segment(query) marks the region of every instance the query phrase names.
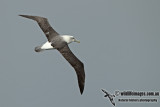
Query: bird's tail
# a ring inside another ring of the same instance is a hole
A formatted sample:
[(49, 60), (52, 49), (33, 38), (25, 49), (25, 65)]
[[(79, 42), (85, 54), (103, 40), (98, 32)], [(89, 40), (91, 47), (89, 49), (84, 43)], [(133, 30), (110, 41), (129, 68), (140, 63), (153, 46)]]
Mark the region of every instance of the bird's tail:
[(41, 46), (37, 46), (36, 48), (35, 46), (35, 51), (38, 52), (42, 52), (44, 50), (40, 48), (42, 47)]

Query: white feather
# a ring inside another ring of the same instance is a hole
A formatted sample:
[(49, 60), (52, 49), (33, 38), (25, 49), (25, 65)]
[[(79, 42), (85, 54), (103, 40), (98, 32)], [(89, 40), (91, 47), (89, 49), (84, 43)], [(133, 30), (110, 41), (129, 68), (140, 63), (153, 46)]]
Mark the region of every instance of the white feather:
[(73, 36), (67, 35), (62, 35), (62, 37), (66, 43), (67, 41), (68, 45), (69, 43), (73, 42)]
[(43, 50), (48, 49), (54, 49), (53, 45), (52, 47), (51, 44), (51, 43), (47, 41), (46, 43), (41, 46), (41, 49), (45, 49)]
[[(63, 40), (69, 44), (72, 42), (74, 42), (74, 37), (69, 35), (62, 35), (61, 38), (62, 36)], [(48, 41), (42, 45), (41, 48), (41, 49), (46, 50), (56, 49), (50, 44), (52, 43)]]

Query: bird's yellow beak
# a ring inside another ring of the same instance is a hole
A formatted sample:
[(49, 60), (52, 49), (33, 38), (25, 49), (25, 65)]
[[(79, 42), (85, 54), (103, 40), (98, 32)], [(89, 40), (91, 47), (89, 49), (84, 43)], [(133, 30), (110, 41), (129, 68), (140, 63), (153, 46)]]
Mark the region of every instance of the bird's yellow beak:
[(80, 41), (75, 39), (74, 38), (74, 42), (80, 43)]

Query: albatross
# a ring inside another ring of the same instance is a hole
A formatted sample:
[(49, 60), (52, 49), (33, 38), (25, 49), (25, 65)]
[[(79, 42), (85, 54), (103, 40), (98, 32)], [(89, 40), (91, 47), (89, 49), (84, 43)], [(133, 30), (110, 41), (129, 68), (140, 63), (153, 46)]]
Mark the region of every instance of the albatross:
[(48, 40), (47, 42), (40, 46), (35, 47), (35, 51), (37, 52), (41, 52), (45, 50), (48, 50), (57, 49), (62, 55), (70, 64), (74, 69), (77, 75), (78, 82), (80, 91), (81, 95), (82, 94), (84, 89), (85, 79), (84, 64), (73, 54), (68, 45), (69, 44), (73, 42), (75, 42), (79, 43), (81, 42), (77, 40), (73, 37), (75, 36), (67, 35), (61, 35), (54, 30), (49, 23), (47, 19), (48, 18), (38, 16), (24, 15), (18, 15), (20, 16), (31, 19), (37, 22), (40, 28), (41, 28)]

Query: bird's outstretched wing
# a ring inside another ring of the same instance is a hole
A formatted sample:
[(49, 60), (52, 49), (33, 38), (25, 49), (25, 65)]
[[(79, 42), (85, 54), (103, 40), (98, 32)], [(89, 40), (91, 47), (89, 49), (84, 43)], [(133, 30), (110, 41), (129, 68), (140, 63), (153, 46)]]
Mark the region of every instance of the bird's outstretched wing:
[(36, 21), (46, 36), (49, 42), (51, 42), (51, 39), (55, 36), (59, 35), (50, 25), (47, 19), (47, 18), (42, 17), (38, 16), (23, 15), (18, 15), (20, 16), (31, 19)]
[(71, 65), (75, 70), (76, 74), (77, 74), (78, 82), (81, 94), (83, 93), (85, 81), (85, 77), (84, 66), (82, 62), (75, 56), (69, 48), (67, 44), (62, 48), (58, 49), (57, 49), (63, 56)]

